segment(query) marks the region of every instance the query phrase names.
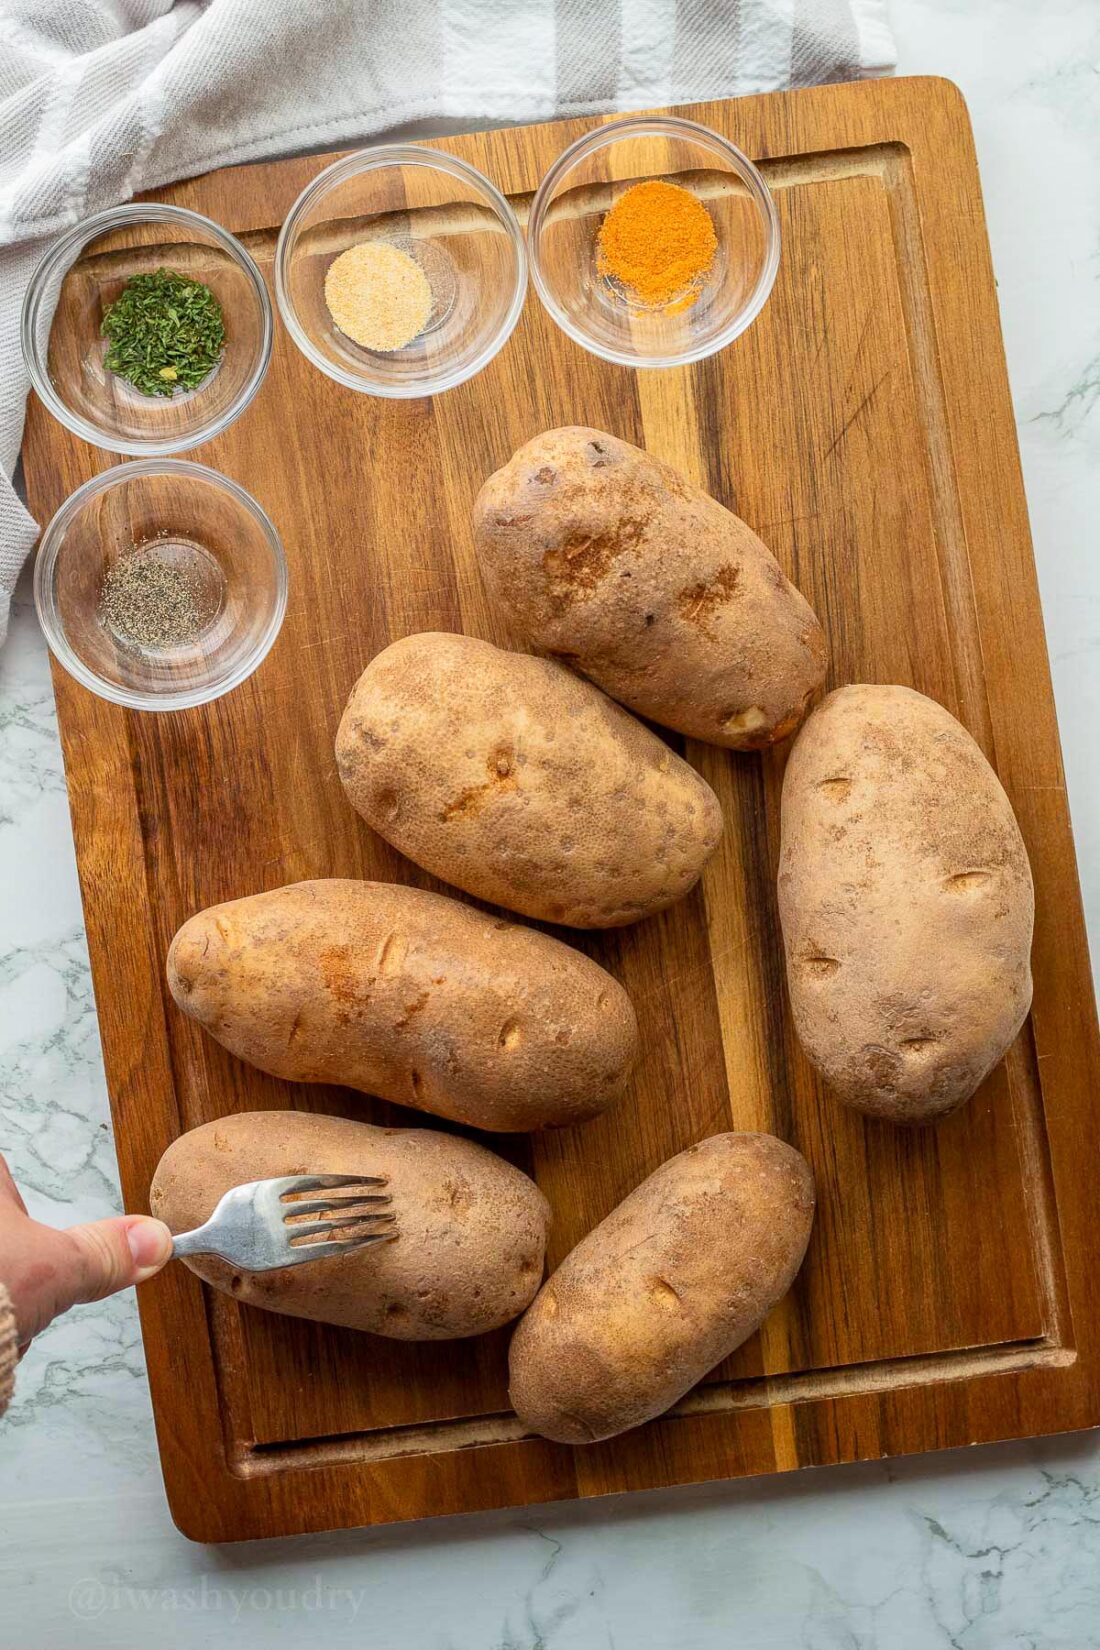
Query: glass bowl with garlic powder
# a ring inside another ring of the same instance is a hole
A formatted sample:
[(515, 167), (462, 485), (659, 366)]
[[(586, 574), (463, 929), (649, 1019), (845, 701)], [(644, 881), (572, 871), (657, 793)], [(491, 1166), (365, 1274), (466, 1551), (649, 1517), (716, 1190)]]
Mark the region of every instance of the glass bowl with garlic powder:
[(71, 676), (105, 699), (140, 710), (181, 710), (204, 704), (234, 689), (256, 670), (279, 634), (287, 603), (287, 568), (281, 541), (266, 513), (246, 491), (223, 475), (191, 461), (159, 459), (125, 463), (99, 474), (69, 497), (44, 531), (35, 564), (34, 593), (39, 618), (51, 651)]
[(479, 372), (501, 348), (517, 323), (526, 294), (527, 262), (522, 232), (508, 201), (482, 173), (452, 155), (413, 143), (367, 148), (327, 166), (299, 196), (281, 230), (275, 260), (276, 297), (280, 313), (296, 345), (318, 368), (339, 382), (364, 393), (393, 398), (429, 396), (461, 383)]

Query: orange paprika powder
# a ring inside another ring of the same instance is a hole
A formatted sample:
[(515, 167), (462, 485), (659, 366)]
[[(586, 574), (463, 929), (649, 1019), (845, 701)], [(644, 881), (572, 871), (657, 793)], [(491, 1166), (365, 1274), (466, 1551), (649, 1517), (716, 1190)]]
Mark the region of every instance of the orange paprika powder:
[(699, 200), (685, 188), (660, 180), (649, 180), (629, 187), (612, 207), (601, 225), (597, 242), (597, 269), (600, 274), (617, 280), (647, 306), (691, 303), (713, 261), (717, 248), (717, 236), (709, 213)]

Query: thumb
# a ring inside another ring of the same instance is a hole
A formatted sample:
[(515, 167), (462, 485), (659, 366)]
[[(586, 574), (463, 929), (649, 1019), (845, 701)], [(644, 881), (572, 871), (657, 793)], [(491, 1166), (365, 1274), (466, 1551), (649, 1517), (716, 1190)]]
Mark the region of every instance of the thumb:
[(171, 1255), (172, 1239), (168, 1227), (161, 1221), (142, 1216), (121, 1216), (71, 1228), (57, 1235), (64, 1240), (55, 1277), (56, 1311), (67, 1310), (69, 1306), (99, 1300), (130, 1285), (142, 1282), (160, 1270)]

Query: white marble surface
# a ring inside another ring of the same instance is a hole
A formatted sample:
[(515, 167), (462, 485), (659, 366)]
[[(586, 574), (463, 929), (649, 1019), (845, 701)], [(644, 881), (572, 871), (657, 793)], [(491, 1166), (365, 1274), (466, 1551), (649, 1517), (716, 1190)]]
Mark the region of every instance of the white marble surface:
[[(144, 1646), (152, 1637), (191, 1650), (235, 1633), (244, 1644), (291, 1645), (323, 1635), (326, 1645), (418, 1650), (667, 1650), (878, 1650), (1089, 1650), (1100, 1645), (1100, 1446), (1090, 1435), (728, 1486), (282, 1543), (200, 1550), (175, 1534), (162, 1497), (135, 1311), (127, 1298), (80, 1310), (42, 1336), (20, 1369), (17, 1402), (0, 1429), (0, 1606), (10, 1642), (34, 1650)], [(1094, 546), (1100, 486), (1100, 10), (1092, 0), (893, 0), (903, 71), (941, 73), (960, 82), (970, 102), (981, 161), (1094, 954), (1100, 947), (1100, 562)], [(116, 1208), (116, 1178), (48, 673), (24, 584), (0, 673), (0, 1140), (36, 1214), (64, 1224)]]

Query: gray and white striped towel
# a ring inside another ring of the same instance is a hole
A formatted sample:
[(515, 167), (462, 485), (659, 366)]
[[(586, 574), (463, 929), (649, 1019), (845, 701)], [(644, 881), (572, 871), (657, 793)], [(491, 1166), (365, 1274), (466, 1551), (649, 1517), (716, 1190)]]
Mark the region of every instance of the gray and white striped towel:
[(10, 591), (38, 531), (11, 488), (28, 386), (18, 344), (19, 313), (29, 273), (51, 238), (84, 216), (147, 189), (215, 166), (344, 143), (395, 130), (459, 130), (463, 125), (537, 121), (558, 115), (662, 105), (887, 72), (895, 60), (884, 0), (174, 0), (0, 0), (0, 642), (5, 635)]

